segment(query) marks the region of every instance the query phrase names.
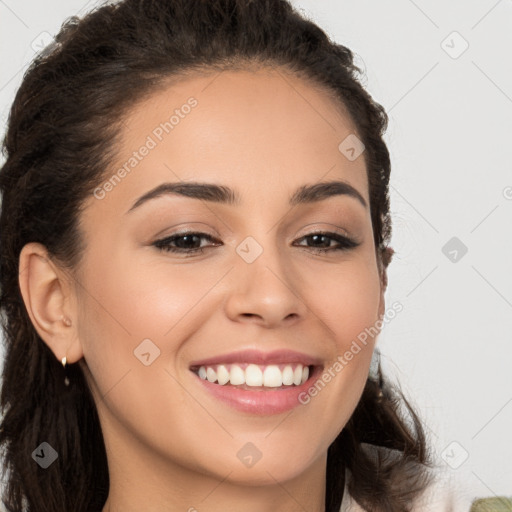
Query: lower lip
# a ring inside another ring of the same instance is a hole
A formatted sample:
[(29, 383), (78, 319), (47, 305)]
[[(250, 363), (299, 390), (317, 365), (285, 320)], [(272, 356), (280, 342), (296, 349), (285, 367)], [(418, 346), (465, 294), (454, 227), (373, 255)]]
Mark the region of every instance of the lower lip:
[(261, 415), (268, 415), (277, 414), (288, 411), (302, 404), (299, 400), (299, 396), (310, 388), (312, 384), (318, 377), (322, 370), (322, 366), (315, 366), (313, 371), (306, 382), (298, 386), (292, 386), (276, 389), (267, 388), (262, 391), (260, 387), (256, 390), (248, 390), (242, 389), (229, 385), (219, 385), (200, 378), (196, 373), (192, 372), (195, 377), (199, 380), (208, 392), (221, 401), (234, 408), (240, 411)]

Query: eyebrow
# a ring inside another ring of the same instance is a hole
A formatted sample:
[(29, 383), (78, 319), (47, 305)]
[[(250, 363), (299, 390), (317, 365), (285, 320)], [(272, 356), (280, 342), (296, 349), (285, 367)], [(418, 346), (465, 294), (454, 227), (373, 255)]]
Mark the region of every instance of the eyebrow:
[[(239, 205), (241, 201), (240, 196), (232, 189), (226, 186), (208, 183), (190, 182), (180, 182), (170, 183), (166, 182), (159, 185), (138, 198), (126, 213), (129, 213), (148, 201), (154, 199), (170, 194), (219, 203), (231, 205)], [(290, 206), (306, 204), (323, 200), (334, 196), (345, 195), (356, 199), (367, 209), (367, 203), (363, 196), (351, 185), (343, 181), (330, 181), (328, 182), (322, 182), (311, 185), (305, 185), (298, 188), (289, 199)]]

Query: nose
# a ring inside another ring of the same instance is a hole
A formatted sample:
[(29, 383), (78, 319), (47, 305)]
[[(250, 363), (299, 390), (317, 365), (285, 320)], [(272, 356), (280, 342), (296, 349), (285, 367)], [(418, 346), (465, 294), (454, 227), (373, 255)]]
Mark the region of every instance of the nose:
[(300, 276), (296, 275), (291, 265), (286, 263), (275, 249), (265, 248), (260, 256), (250, 264), (237, 256), (236, 267), (234, 271), (230, 273), (229, 295), (225, 305), (226, 314), (232, 321), (253, 323), (269, 328), (284, 325), (289, 326), (302, 320), (305, 316), (308, 310), (299, 289)]

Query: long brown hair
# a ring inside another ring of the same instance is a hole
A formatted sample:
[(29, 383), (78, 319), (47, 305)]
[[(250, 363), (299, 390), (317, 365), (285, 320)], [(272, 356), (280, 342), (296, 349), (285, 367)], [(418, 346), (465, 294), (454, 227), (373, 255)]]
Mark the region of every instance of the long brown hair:
[[(64, 386), (64, 369), (34, 329), (21, 296), (18, 280), (20, 251), (27, 242), (38, 242), (71, 273), (86, 250), (78, 226), (81, 204), (103, 180), (107, 168), (113, 160), (122, 117), (128, 109), (170, 79), (191, 72), (245, 68), (255, 63), (291, 71), (329, 92), (350, 115), (364, 144), (375, 248), (383, 282), (392, 256), (388, 186), (390, 175), (390, 157), (382, 136), (389, 120), (382, 106), (375, 102), (360, 84), (361, 71), (355, 66), (351, 50), (332, 41), (319, 27), (302, 15), (285, 0), (125, 0), (93, 10), (82, 19), (68, 18), (52, 43), (30, 65), (11, 107), (3, 149), (6, 160), (0, 172), (2, 207), (0, 219), (0, 302), (5, 351), (1, 404), (3, 412), (0, 434), (7, 480), (3, 502), (9, 512), (80, 512), (101, 511), (108, 494), (109, 478), (105, 447), (94, 401), (78, 363), (68, 366), (69, 387)], [(347, 469), (349, 494), (368, 511), (396, 512), (410, 510), (412, 501), (429, 483), (430, 454), (421, 422), (399, 388), (384, 378), (379, 365), (379, 382), (369, 379), (353, 415), (327, 452), (326, 512), (339, 512)], [(43, 440), (58, 449), (58, 460), (44, 471), (32, 460), (31, 453)], [(393, 456), (372, 457), (364, 447), (389, 448)]]

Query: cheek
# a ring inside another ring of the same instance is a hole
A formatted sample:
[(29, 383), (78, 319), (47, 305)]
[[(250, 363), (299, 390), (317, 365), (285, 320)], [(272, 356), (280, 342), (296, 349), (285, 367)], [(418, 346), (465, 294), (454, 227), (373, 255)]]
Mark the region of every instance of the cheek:
[(87, 283), (94, 295), (93, 300), (88, 301), (96, 316), (93, 320), (101, 322), (104, 328), (121, 329), (125, 334), (129, 332), (132, 338), (152, 335), (160, 337), (181, 317), (194, 305), (210, 286), (208, 281), (196, 266), (196, 271), (184, 270), (178, 265), (165, 264), (147, 265), (121, 258), (104, 262), (99, 262), (93, 267), (94, 271), (87, 276)]
[[(380, 288), (377, 271), (373, 271), (371, 266), (359, 261), (351, 264), (341, 265), (334, 271), (331, 267), (325, 274), (317, 272), (313, 278), (304, 281), (304, 289), (309, 291), (307, 295), (311, 301), (308, 305), (321, 320), (327, 341), (320, 341), (331, 348), (332, 360), (326, 363), (324, 371), (301, 398), (306, 407), (311, 406), (311, 411), (321, 410), (325, 426), (330, 431), (322, 433), (326, 449), (347, 422), (355, 409), (365, 386), (376, 335), (374, 327), (377, 320), (380, 295)], [(316, 414), (309, 414), (307, 420), (312, 426), (317, 422)]]
[[(321, 344), (328, 345), (333, 359), (327, 363), (317, 385), (311, 392), (311, 398), (324, 410), (329, 411), (330, 425), (343, 425), (348, 419), (359, 399), (366, 382), (375, 339), (378, 334), (375, 325), (378, 319), (380, 296), (380, 283), (377, 269), (369, 257), (367, 261), (360, 259), (344, 263), (321, 272), (318, 271), (305, 280), (303, 289), (308, 291), (309, 306), (321, 321), (327, 341), (322, 340)], [(342, 407), (332, 409), (332, 400), (336, 401), (338, 396)], [(324, 388), (329, 389), (327, 393), (322, 392)]]
[(315, 272), (304, 273), (305, 277), (303, 286), (304, 296), (310, 309), (322, 320), (330, 336), (336, 340), (339, 350), (345, 350), (357, 336), (374, 325), (378, 318), (378, 314), (380, 298), (380, 285), (376, 268), (372, 264), (361, 259), (343, 263), (337, 266), (333, 265), (328, 268), (317, 268)]
[(202, 324), (196, 320), (199, 314), (204, 315), (207, 301), (201, 301), (219, 279), (219, 269), (212, 273), (195, 265), (178, 265), (163, 261), (149, 265), (145, 262), (123, 258), (119, 255), (106, 260), (89, 261), (89, 270), (83, 277), (86, 291), (80, 294), (81, 307), (80, 334), (84, 347), (84, 356), (93, 373), (112, 375), (111, 368), (127, 369), (134, 366), (134, 350), (146, 339), (150, 339), (158, 348), (161, 354), (175, 352), (180, 346), (180, 340), (188, 336)]

